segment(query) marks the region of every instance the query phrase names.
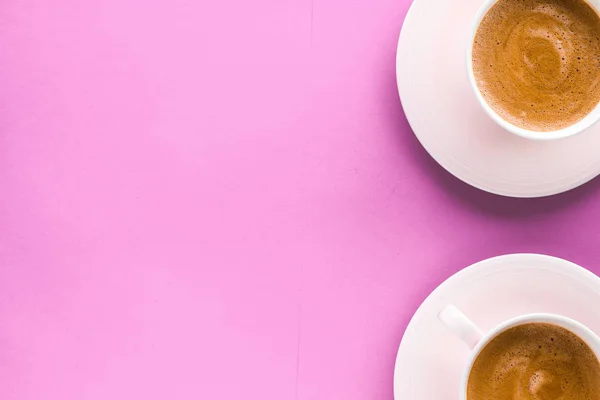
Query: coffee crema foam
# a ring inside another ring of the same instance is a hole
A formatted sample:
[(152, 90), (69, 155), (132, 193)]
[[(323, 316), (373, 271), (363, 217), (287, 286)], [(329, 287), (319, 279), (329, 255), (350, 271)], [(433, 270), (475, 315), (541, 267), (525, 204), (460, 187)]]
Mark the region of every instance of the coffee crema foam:
[(469, 376), (467, 388), (467, 400), (600, 400), (600, 363), (594, 353), (583, 340), (571, 332), (556, 325), (541, 323), (531, 323), (512, 328), (498, 335), (487, 344), (476, 358)]
[(517, 126), (534, 131), (554, 131), (570, 126), (582, 119), (593, 110), (600, 100), (600, 16), (583, 0), (499, 0), (484, 17), (475, 35), (472, 57), (475, 79), (479, 90), (490, 107), (505, 120)]

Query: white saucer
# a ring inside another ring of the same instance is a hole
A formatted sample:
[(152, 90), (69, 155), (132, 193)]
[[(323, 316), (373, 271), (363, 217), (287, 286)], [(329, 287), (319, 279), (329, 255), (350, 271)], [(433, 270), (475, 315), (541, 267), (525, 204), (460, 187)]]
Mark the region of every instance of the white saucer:
[(397, 51), (397, 80), (403, 107), (411, 127), (422, 144), (434, 159), (452, 174), (471, 185), (489, 192), (514, 197), (539, 197), (561, 193), (583, 184), (600, 174), (600, 123), (578, 136), (559, 141), (538, 142), (518, 137), (500, 128), (486, 115), (477, 102), (467, 79), (466, 64), (466, 52), (469, 30), (482, 0), (464, 0), (459, 3), (439, 0), (414, 0), (403, 24)]
[(576, 319), (600, 334), (600, 277), (570, 262), (553, 257), (529, 254), (516, 254), (488, 259), (462, 270), (447, 280), (434, 290), (418, 309), (407, 327), (397, 355), (394, 376), (394, 394), (396, 400), (433, 400), (458, 397), (460, 379), (467, 361), (469, 351), (466, 345), (452, 334), (437, 318), (438, 312), (449, 303), (456, 305), (485, 332), (505, 320), (523, 314), (538, 312), (551, 312)]

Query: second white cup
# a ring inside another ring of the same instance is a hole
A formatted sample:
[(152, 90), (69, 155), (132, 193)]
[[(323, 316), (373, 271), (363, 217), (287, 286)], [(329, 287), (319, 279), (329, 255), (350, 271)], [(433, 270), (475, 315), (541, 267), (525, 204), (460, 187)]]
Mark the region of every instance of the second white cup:
[(467, 385), (473, 363), (483, 348), (494, 338), (499, 334), (515, 326), (532, 323), (547, 323), (559, 326), (572, 332), (584, 341), (593, 351), (600, 361), (600, 338), (588, 328), (582, 324), (569, 318), (560, 315), (540, 313), (523, 315), (504, 322), (487, 333), (483, 333), (475, 324), (453, 305), (447, 305), (438, 315), (439, 319), (457, 336), (465, 342), (471, 351), (470, 357), (461, 380), (459, 400), (467, 400)]

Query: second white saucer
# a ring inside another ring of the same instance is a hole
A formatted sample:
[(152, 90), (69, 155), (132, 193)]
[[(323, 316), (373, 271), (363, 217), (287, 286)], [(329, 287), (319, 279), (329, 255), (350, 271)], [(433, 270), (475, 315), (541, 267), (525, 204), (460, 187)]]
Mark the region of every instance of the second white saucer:
[(441, 284), (421, 305), (409, 323), (399, 347), (394, 374), (394, 392), (396, 400), (433, 400), (458, 397), (461, 376), (471, 350), (439, 321), (437, 315), (447, 304), (453, 304), (463, 311), (482, 331), (487, 331), (504, 321), (520, 315), (539, 312), (559, 314), (577, 320), (600, 334), (600, 278), (583, 268), (562, 259), (542, 255), (517, 254), (488, 259), (462, 270)]

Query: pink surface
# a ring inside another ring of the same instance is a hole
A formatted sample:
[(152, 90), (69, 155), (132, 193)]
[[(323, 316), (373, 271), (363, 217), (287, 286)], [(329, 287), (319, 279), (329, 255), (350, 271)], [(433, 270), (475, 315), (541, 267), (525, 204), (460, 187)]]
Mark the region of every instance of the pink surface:
[(52, 399), (391, 399), (395, 350), (412, 313), (431, 290), (452, 273), (477, 260), (502, 253), (527, 251), (557, 254), (599, 272), (598, 234), (600, 187), (596, 181), (564, 196), (523, 202), (491, 196), (461, 184), (438, 167), (417, 143), (401, 111), (395, 84), (395, 51), (398, 34), (410, 2), (402, 0), (258, 0), (254, 1), (26, 0), (5, 2), (0, 9), (0, 84), (2, 96), (0, 119), (0, 396), (3, 400)]

